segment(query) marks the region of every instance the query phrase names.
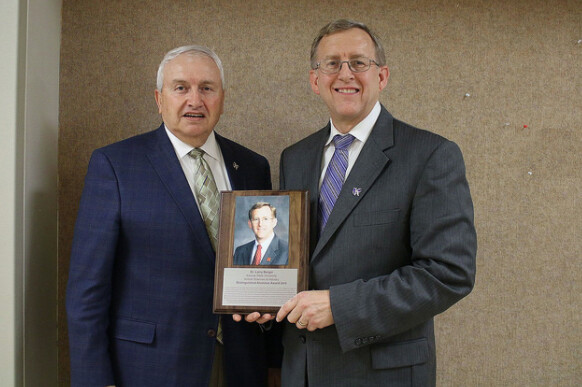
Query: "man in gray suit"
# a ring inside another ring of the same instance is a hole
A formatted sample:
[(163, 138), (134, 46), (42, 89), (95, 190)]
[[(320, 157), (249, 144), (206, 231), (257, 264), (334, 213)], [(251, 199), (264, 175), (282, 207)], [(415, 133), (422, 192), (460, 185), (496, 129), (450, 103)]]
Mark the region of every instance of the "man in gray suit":
[[(460, 149), (452, 142), (438, 135), (415, 128), (394, 118), (379, 102), (379, 94), (387, 84), (389, 73), (383, 49), (376, 36), (362, 23), (338, 19), (322, 29), (312, 45), (310, 80), (313, 91), (320, 96), (329, 109), (331, 120), (324, 128), (283, 151), (280, 164), (280, 187), (284, 190), (307, 190), (311, 193), (310, 268), (309, 290), (298, 294), (281, 307), (276, 317), (277, 321), (287, 320), (283, 339), (284, 351), (282, 378), (283, 386), (430, 386), (436, 384), (436, 356), (433, 317), (450, 307), (473, 289), (475, 274), (476, 236), (473, 220), (473, 208)], [(245, 318), (249, 321), (264, 322), (274, 316), (252, 313)]]
[(265, 202), (257, 202), (251, 208), (248, 213), (248, 226), (253, 232), (255, 239), (236, 248), (233, 259), (233, 265), (288, 265), (288, 243), (275, 234), (274, 229), (277, 224), (276, 208), (269, 203)]
[(312, 45), (310, 80), (313, 91), (321, 97), (329, 110), (331, 119), (326, 127), (283, 151), (281, 156), (280, 183), (283, 190), (307, 189), (311, 192), (310, 290), (299, 294), (282, 306), (277, 316), (277, 321), (288, 320), (284, 335), (283, 384), (289, 386), (430, 386), (436, 383), (435, 343), (433, 317), (444, 311), (471, 291), (475, 278), (476, 235), (473, 220), (473, 208), (461, 152), (455, 144), (435, 134), (415, 128), (392, 117), (378, 101), (380, 92), (387, 85), (389, 73), (382, 46), (375, 35), (363, 24), (347, 20), (337, 20), (322, 29)]

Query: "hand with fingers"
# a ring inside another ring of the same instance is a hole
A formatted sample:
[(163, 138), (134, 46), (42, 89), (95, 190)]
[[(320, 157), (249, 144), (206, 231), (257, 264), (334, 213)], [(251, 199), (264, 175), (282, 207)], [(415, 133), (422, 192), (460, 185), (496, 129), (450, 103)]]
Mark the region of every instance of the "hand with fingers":
[[(256, 322), (260, 324), (263, 324), (274, 319), (276, 317), (272, 315), (267, 313), (262, 315), (260, 312), (254, 312), (244, 316), (244, 320), (248, 322)], [(239, 314), (233, 314), (233, 320), (237, 322), (243, 321), (243, 315)]]
[(333, 316), (331, 311), (329, 290), (315, 290), (311, 291), (305, 291), (297, 294), (282, 306), (276, 316), (276, 321), (279, 322), (286, 318), (291, 323), (295, 324), (298, 329), (306, 329), (310, 331), (321, 329), (334, 324)]

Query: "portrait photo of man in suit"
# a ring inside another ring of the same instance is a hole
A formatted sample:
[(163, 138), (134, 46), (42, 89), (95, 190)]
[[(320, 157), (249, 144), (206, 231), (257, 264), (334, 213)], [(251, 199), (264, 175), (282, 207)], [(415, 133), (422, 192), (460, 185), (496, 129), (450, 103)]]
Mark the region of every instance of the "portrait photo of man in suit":
[(224, 71), (219, 57), (205, 46), (181, 46), (168, 52), (159, 65), (155, 98), (163, 123), (155, 130), (95, 150), (90, 159), (75, 227), (66, 298), (72, 386), (266, 386), (280, 375), (281, 348), (276, 329), (265, 333), (258, 324), (239, 324), (212, 313), (220, 190), (271, 190), (270, 167), (265, 157), (219, 135), (214, 129), (223, 111), (225, 92)]
[[(311, 49), (310, 86), (328, 108), (330, 119), (325, 127), (284, 150), (280, 160), (280, 190), (308, 190), (310, 194), (310, 290), (299, 293), (282, 306), (276, 316), (277, 321), (286, 321), (283, 337), (284, 354), (282, 369), (282, 386), (296, 387), (387, 386), (434, 386), (436, 382), (436, 350), (433, 317), (443, 312), (469, 293), (474, 285), (477, 242), (473, 216), (473, 207), (461, 151), (457, 145), (439, 135), (416, 128), (393, 117), (379, 101), (380, 92), (387, 86), (389, 72), (383, 48), (378, 37), (363, 23), (341, 18), (324, 26), (314, 40)], [(246, 315), (246, 321), (265, 322), (274, 316), (257, 312)], [(235, 315), (234, 319), (239, 322), (243, 316)]]
[(233, 265), (288, 265), (288, 242), (282, 239), (276, 234), (274, 230), (277, 225), (277, 209), (268, 202), (257, 202), (252, 206), (248, 212), (248, 226), (252, 231), (255, 237), (254, 240), (237, 247), (234, 253)]

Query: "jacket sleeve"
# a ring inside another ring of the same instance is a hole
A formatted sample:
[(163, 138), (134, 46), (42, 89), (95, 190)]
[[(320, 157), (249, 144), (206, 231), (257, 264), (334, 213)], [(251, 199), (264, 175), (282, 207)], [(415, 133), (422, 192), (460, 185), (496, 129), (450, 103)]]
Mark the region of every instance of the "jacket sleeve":
[(109, 340), (108, 333), (112, 283), (112, 276), (120, 225), (120, 197), (114, 170), (105, 155), (99, 151), (94, 151), (89, 164), (74, 233), (66, 300), (71, 366), (71, 386), (103, 386), (115, 384), (109, 350)]

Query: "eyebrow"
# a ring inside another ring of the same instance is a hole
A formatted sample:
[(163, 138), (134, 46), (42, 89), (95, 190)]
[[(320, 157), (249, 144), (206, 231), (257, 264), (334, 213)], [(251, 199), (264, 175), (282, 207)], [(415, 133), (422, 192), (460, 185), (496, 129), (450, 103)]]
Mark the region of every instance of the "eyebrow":
[(208, 85), (213, 86), (217, 86), (221, 83), (214, 81), (208, 80), (204, 80), (200, 82), (199, 85), (205, 86)]
[[(348, 59), (363, 58), (369, 58), (365, 55), (361, 54), (352, 54), (354, 55), (349, 55)], [(334, 59), (338, 59), (342, 56), (340, 55), (328, 55), (323, 58), (323, 60)]]
[[(215, 81), (209, 80), (201, 80), (203, 81), (199, 82), (199, 85), (204, 85), (202, 86), (209, 85), (213, 86), (215, 85), (219, 85), (220, 83)], [(190, 84), (190, 82), (183, 79), (175, 79), (171, 81), (171, 84), (175, 85), (176, 84)]]

